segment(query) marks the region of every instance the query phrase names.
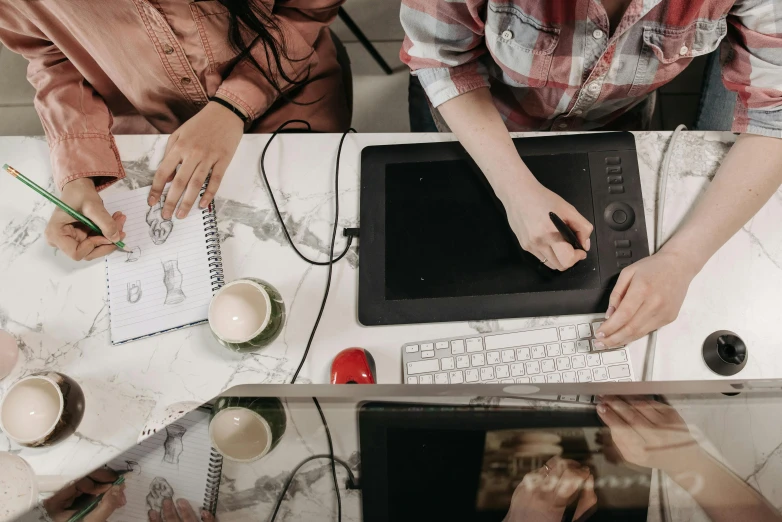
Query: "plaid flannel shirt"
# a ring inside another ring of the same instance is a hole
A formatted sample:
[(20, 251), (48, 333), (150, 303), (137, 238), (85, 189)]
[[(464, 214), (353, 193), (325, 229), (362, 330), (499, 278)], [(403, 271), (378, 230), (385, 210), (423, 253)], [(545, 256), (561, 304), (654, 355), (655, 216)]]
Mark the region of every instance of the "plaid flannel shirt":
[(732, 130), (782, 138), (782, 0), (633, 0), (610, 37), (608, 17), (599, 0), (402, 0), (401, 19), (406, 35), (400, 57), (420, 80), (434, 108), (458, 95), (483, 87), (490, 87), (495, 103), (509, 130), (586, 130), (598, 128), (626, 112), (646, 96), (678, 75), (696, 57), (721, 47), (722, 78), (727, 88), (738, 93)]

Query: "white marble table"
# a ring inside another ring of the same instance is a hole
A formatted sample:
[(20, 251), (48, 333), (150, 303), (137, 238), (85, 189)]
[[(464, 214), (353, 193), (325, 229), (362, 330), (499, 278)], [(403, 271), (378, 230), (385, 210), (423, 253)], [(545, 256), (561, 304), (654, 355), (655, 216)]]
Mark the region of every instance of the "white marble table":
[[(66, 373), (80, 382), (87, 399), (86, 415), (76, 435), (49, 449), (19, 449), (0, 436), (0, 449), (19, 451), (40, 474), (82, 475), (135, 443), (147, 417), (155, 417), (170, 404), (186, 401), (202, 403), (234, 385), (246, 383), (280, 383), (288, 380), (298, 363), (320, 303), (326, 276), (325, 269), (304, 264), (286, 244), (259, 175), (258, 159), (268, 136), (245, 136), (218, 194), (217, 209), (226, 280), (249, 275), (264, 278), (280, 290), (289, 312), (286, 329), (273, 345), (257, 353), (242, 355), (226, 351), (215, 342), (204, 325), (116, 347), (109, 344), (103, 262), (75, 263), (48, 247), (42, 234), (52, 206), (8, 176), (0, 176), (0, 326), (18, 338), (23, 354), (13, 374), (0, 382), (0, 394), (19, 377), (47, 368)], [(661, 331), (654, 369), (654, 379), (714, 379), (699, 358), (701, 340), (715, 329), (728, 328), (740, 333), (750, 345), (750, 362), (740, 377), (782, 377), (782, 364), (774, 357), (779, 344), (774, 297), (782, 292), (782, 237), (774, 228), (782, 218), (782, 196), (778, 195), (724, 248), (694, 282), (679, 319)], [(556, 323), (556, 318), (365, 328), (356, 322), (357, 257), (355, 250), (335, 266), (331, 294), (314, 344), (300, 378), (302, 382), (326, 382), (330, 360), (341, 348), (360, 345), (374, 354), (380, 383), (400, 383), (400, 346), (405, 341)], [(325, 256), (333, 206), (333, 169), (339, 135), (284, 135), (270, 148), (266, 163), (269, 178), (294, 239), (309, 256)], [(685, 133), (674, 158), (666, 206), (666, 232), (674, 228), (706, 184), (735, 137), (727, 133)], [(452, 140), (451, 134), (364, 134), (348, 136), (343, 149), (340, 186), (340, 227), (358, 223), (358, 172), (361, 148), (368, 145)], [(109, 190), (123, 190), (148, 185), (165, 148), (165, 136), (121, 136), (117, 141), (129, 178)], [(0, 158), (42, 184), (51, 187), (47, 144), (42, 138), (0, 138)], [(652, 231), (658, 169), (670, 133), (636, 133), (647, 221)], [(641, 373), (646, 341), (631, 344), (631, 358), (637, 374)]]

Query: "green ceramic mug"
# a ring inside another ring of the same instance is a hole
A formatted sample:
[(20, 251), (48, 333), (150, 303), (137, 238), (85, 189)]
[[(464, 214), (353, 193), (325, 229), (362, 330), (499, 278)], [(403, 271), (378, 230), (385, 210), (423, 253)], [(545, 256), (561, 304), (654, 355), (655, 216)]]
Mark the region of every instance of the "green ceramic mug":
[(265, 397), (219, 397), (213, 407), (209, 427), (209, 435), (212, 446), (225, 458), (233, 461), (245, 463), (254, 461), (266, 455), (276, 447), (285, 432), (287, 421), (286, 413), (280, 399)]
[(256, 278), (243, 278), (231, 282), (222, 287), (213, 297), (209, 306), (208, 317), (210, 328), (214, 336), (223, 346), (239, 352), (249, 352), (266, 346), (272, 343), (282, 330), (285, 320), (285, 306), (280, 294), (271, 284)]

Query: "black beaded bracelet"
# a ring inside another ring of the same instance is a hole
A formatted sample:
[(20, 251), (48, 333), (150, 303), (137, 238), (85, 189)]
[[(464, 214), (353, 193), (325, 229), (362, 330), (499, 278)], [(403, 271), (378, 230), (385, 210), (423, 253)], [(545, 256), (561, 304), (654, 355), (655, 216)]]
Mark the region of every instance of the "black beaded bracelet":
[(230, 110), (237, 116), (246, 124), (249, 122), (249, 117), (244, 115), (240, 110), (230, 103), (220, 98), (216, 97), (213, 97), (209, 100), (219, 104)]

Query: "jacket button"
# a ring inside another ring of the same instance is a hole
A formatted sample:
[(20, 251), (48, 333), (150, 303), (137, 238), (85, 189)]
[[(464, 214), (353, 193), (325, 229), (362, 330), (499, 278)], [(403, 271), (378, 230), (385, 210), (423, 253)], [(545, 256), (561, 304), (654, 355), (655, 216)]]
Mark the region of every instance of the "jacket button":
[(513, 37), (513, 33), (509, 30), (505, 30), (501, 35), (501, 37), (503, 40), (508, 41), (512, 39)]
[(167, 44), (166, 43), (163, 47), (164, 53), (168, 55), (172, 54), (174, 52), (174, 48), (171, 46)]
[(187, 85), (191, 83), (191, 79), (188, 77), (184, 77), (181, 79), (181, 83), (184, 85)]

